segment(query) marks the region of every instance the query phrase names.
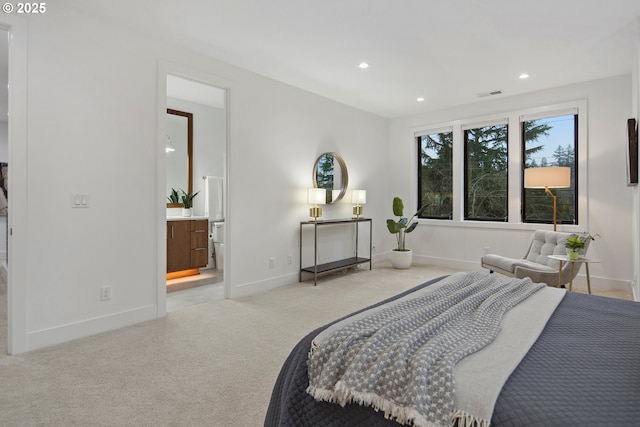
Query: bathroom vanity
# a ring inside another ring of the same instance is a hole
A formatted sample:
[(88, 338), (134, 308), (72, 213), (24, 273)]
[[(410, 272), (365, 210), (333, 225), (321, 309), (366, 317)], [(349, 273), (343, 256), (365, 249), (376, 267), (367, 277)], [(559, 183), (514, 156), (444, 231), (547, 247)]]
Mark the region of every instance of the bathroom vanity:
[(196, 269), (206, 267), (208, 263), (208, 218), (198, 219), (191, 217), (172, 217), (167, 219), (167, 273), (171, 273), (179, 271)]

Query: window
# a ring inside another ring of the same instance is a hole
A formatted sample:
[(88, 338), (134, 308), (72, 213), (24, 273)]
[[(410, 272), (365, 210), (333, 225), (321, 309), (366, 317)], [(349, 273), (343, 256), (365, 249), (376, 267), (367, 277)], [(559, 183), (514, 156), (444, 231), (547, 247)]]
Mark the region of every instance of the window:
[(469, 128), (464, 130), (464, 219), (469, 220), (508, 221), (508, 124), (493, 124), (480, 127)]
[[(523, 161), (524, 168), (552, 166), (560, 166), (571, 167), (571, 188), (551, 190), (557, 198), (557, 223), (562, 224), (577, 224), (578, 212), (576, 192), (577, 182), (577, 169), (576, 164), (578, 141), (578, 114), (568, 114), (529, 120), (521, 120), (522, 133)], [(544, 189), (522, 189), (522, 208), (523, 223), (553, 223), (553, 201)]]
[(444, 221), (448, 224), (486, 228), (500, 228), (525, 229), (535, 229), (541, 224), (553, 224), (553, 199), (542, 189), (524, 189), (524, 170), (531, 167), (558, 166), (570, 168), (571, 182), (569, 189), (551, 188), (552, 193), (557, 196), (557, 223), (567, 230), (586, 226), (588, 215), (586, 186), (587, 168), (586, 153), (587, 103), (585, 99), (568, 102), (497, 113), (489, 115), (441, 122), (413, 130), (413, 151), (416, 155), (417, 200), (418, 210), (423, 209), (420, 218)]
[(450, 131), (418, 136), (416, 137), (418, 145), (418, 180), (419, 208), (425, 208), (420, 217), (424, 218), (445, 219), (452, 219), (453, 209), (453, 173), (452, 169), (453, 165), (452, 151), (453, 147), (453, 133)]

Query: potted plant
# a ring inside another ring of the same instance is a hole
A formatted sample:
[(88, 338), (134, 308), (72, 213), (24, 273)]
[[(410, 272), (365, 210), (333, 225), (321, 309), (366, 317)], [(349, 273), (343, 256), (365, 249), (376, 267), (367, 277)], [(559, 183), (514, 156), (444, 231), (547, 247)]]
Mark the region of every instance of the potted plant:
[(579, 250), (585, 248), (585, 243), (583, 239), (579, 237), (569, 237), (564, 245), (567, 249), (567, 254), (570, 260), (575, 260), (579, 259), (580, 255)]
[(185, 217), (190, 217), (192, 214), (192, 202), (195, 197), (195, 196), (199, 194), (199, 192), (194, 193), (186, 192), (182, 189), (181, 192), (180, 199), (183, 205), (182, 216)]
[(397, 244), (397, 248), (393, 249), (390, 254), (390, 260), (394, 268), (405, 269), (410, 267), (412, 259), (412, 250), (406, 248), (405, 242), (406, 234), (412, 232), (418, 224), (417, 218), (425, 208), (425, 206), (409, 218), (403, 216), (404, 206), (402, 199), (399, 197), (394, 197), (393, 202), (393, 214), (399, 219), (387, 219), (387, 227), (389, 232), (396, 235)]
[(168, 207), (174, 208), (175, 207), (182, 207), (183, 205), (180, 200), (180, 195), (178, 191), (173, 188), (172, 188), (170, 194), (167, 199), (169, 200)]

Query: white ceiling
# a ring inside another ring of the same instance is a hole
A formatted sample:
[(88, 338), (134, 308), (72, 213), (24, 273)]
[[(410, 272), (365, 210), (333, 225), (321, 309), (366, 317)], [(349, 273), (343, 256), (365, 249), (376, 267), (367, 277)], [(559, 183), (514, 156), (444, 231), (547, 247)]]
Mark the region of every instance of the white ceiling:
[[(352, 106), (386, 117), (395, 117), (481, 101), (476, 94), (498, 90), (505, 96), (582, 81), (627, 73), (631, 71), (637, 18), (640, 14), (640, 0), (538, 0), (525, 2), (516, 0), (130, 0), (60, 0), (81, 10), (164, 40), (170, 40), (202, 53)], [(370, 68), (361, 71), (357, 66), (362, 60), (370, 62)], [(532, 76), (527, 81), (517, 78), (524, 71)], [(425, 97), (424, 103), (415, 102), (418, 96)]]

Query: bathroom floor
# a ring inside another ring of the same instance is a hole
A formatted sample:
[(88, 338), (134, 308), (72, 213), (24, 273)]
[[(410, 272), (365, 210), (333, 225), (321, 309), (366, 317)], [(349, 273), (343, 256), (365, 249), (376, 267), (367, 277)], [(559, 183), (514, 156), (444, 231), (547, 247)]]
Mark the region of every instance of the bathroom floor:
[(202, 270), (199, 275), (176, 279), (167, 280), (167, 289), (166, 310), (169, 312), (189, 306), (202, 303), (213, 300), (224, 298), (223, 274), (220, 270), (211, 269)]

